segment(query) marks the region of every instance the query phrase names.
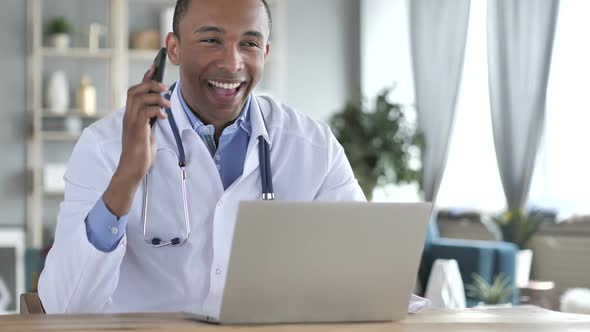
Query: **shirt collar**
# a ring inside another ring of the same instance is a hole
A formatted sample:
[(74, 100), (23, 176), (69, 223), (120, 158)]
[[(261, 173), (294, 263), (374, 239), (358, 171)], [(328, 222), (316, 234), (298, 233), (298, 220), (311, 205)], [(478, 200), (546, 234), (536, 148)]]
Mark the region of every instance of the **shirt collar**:
[(258, 98), (254, 93), (251, 100), (250, 109), (250, 120), (251, 124), (252, 132), (251, 136), (256, 139), (261, 135), (271, 147), (272, 145), (268, 131), (267, 124), (272, 122), (271, 118), (272, 118), (270, 110), (273, 109), (271, 105), (266, 106), (266, 114), (265, 116), (263, 108), (260, 104), (260, 101), (265, 99), (263, 98)]
[[(178, 98), (184, 111), (187, 116), (192, 128), (200, 134), (203, 133), (207, 133), (213, 135), (215, 128), (211, 125), (205, 125), (191, 109), (186, 102), (181, 91), (181, 84), (179, 79), (176, 89)], [(245, 131), (249, 135), (251, 135), (252, 129), (250, 121), (250, 111), (252, 100), (252, 94), (250, 94), (240, 114), (234, 123), (224, 129), (224, 133), (232, 134), (240, 128)]]

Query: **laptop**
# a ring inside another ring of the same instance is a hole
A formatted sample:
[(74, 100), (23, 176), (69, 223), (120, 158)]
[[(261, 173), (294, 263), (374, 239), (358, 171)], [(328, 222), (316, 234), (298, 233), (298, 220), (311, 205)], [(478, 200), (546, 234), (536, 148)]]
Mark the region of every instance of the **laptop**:
[(195, 313), (187, 313), (188, 318), (220, 324), (264, 324), (391, 321), (405, 318), (416, 277), (432, 207), (432, 203), (304, 202), (254, 201), (240, 203), (225, 288), (219, 317), (206, 316)]

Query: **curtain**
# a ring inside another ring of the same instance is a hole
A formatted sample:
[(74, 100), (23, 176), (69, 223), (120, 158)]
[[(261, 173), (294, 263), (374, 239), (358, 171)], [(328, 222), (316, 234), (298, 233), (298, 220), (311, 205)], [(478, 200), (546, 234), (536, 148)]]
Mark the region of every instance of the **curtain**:
[(411, 44), (416, 102), (418, 126), (425, 138), (425, 148), (422, 154), (423, 177), (422, 182), (425, 201), (435, 201), (447, 160), (449, 142), (463, 66), (469, 16), (470, 0), (409, 0)]
[(558, 10), (559, 0), (528, 0), (524, 1), (504, 0), (488, 0), (488, 63), (490, 98), (494, 141), (501, 180), (509, 209), (521, 208), (525, 205), (529, 191), (537, 153), (543, 132), (545, 118), (547, 85)]

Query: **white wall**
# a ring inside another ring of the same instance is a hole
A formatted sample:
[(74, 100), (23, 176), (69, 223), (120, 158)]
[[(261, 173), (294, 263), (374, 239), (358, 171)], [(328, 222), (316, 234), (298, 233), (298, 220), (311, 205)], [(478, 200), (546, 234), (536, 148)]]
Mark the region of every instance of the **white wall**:
[(360, 0), (293, 0), (288, 2), (288, 36), (287, 40), (288, 60), (287, 70), (288, 78), (286, 103), (297, 110), (320, 120), (326, 120), (330, 115), (344, 106), (346, 102), (360, 90), (360, 19), (359, 14)]
[(4, 29), (0, 29), (0, 40), (3, 45), (0, 49), (0, 71), (2, 75), (0, 82), (0, 95), (2, 102), (2, 119), (0, 123), (0, 151), (2, 158), (0, 165), (0, 225), (24, 225), (25, 187), (25, 151), (24, 143), (27, 136), (25, 122), (26, 116), (25, 112), (26, 104), (25, 94), (26, 90), (26, 45), (25, 41), (26, 15), (25, 1), (19, 0), (3, 0), (0, 15), (0, 20)]

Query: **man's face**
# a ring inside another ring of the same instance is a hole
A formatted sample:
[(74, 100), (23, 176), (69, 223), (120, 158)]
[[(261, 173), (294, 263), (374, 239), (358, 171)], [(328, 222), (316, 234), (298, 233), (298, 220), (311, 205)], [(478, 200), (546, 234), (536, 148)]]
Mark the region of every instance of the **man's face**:
[(180, 66), (183, 97), (204, 122), (220, 125), (233, 121), (239, 114), (249, 95), (261, 79), (266, 58), (270, 48), (268, 43), (269, 29), (268, 17), (263, 4), (260, 0), (192, 0), (186, 13), (179, 22), (179, 39), (171, 34), (166, 38), (171, 62)]

